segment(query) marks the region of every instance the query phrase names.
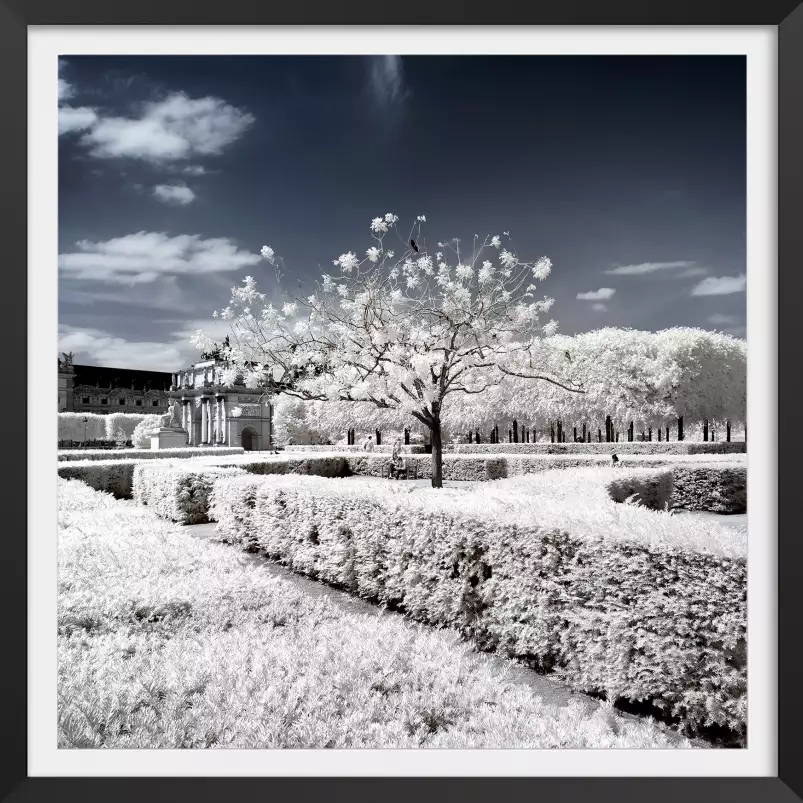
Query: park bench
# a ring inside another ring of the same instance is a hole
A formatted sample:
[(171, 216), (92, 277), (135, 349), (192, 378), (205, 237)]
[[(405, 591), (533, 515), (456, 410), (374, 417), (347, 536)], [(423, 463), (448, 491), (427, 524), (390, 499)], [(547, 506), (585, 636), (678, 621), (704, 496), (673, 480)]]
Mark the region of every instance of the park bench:
[(385, 469), (384, 476), (387, 479), (417, 479), (417, 465), (413, 464), (409, 464), (403, 469), (394, 471), (392, 462), (390, 462)]

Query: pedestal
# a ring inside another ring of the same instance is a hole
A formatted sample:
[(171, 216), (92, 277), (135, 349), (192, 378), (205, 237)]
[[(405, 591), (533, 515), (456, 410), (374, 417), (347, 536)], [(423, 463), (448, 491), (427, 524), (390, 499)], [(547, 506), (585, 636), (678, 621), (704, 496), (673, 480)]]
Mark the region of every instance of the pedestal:
[(161, 428), (152, 432), (151, 439), (151, 449), (154, 450), (176, 448), (184, 448), (187, 446), (188, 434), (186, 430), (173, 428)]

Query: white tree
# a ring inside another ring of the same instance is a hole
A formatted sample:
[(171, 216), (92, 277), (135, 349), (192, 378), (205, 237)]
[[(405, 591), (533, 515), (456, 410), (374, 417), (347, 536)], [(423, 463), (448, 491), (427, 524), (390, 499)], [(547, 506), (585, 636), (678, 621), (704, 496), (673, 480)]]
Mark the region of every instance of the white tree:
[[(553, 298), (534, 299), (535, 285), (549, 276), (552, 263), (545, 256), (532, 263), (520, 260), (498, 236), (474, 237), (470, 252), (462, 251), (458, 240), (438, 244), (439, 251), (431, 255), (420, 236), (425, 219), (420, 215), (405, 238), (399, 234), (395, 214), (375, 218), (370, 225), (373, 242), (362, 259), (350, 251), (333, 261), (338, 275), (324, 274), (315, 292), (304, 299), (293, 299), (277, 309), (258, 290), (252, 276), (232, 290), (231, 301), (219, 316), (231, 322), (234, 343), (224, 351), (233, 368), (245, 374), (247, 384), (262, 381), (269, 369), (277, 380), (291, 384), (287, 392), (302, 399), (363, 404), (417, 419), (429, 432), (432, 449), (432, 486), (442, 487), (442, 415), (454, 396), (478, 396), (499, 384), (509, 374), (549, 383), (566, 391), (583, 392), (568, 360), (557, 366), (540, 356), (544, 339), (555, 334), (557, 323), (540, 321), (553, 305)], [(199, 331), (195, 345), (208, 350), (212, 341)], [(400, 257), (385, 244), (388, 235), (398, 238)], [(274, 264), (274, 251), (265, 245), (261, 254)]]

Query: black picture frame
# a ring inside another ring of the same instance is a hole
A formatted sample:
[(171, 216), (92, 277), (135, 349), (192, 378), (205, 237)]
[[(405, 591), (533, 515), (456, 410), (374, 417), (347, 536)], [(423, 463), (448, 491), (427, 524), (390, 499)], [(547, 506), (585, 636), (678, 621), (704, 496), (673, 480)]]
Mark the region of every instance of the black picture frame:
[[(3, 484), (6, 525), (0, 556), (0, 611), (3, 615), (0, 663), (2, 698), (0, 737), (0, 800), (16, 801), (110, 801), (242, 800), (267, 795), (280, 800), (382, 799), (387, 802), (426, 798), (467, 802), (533, 797), (549, 800), (673, 801), (803, 801), (803, 700), (796, 684), (801, 666), (799, 589), (803, 586), (803, 548), (792, 520), (791, 498), (798, 492), (794, 448), (795, 401), (801, 394), (801, 316), (795, 308), (803, 294), (799, 256), (803, 251), (803, 16), (800, 0), (765, 0), (761, 2), (702, 0), (648, 5), (641, 0), (575, 0), (571, 3), (521, 4), (507, 0), (455, 0), (398, 4), (310, 2), (279, 4), (242, 0), (214, 3), (207, 0), (141, 0), (134, 4), (94, 0), (0, 0), (0, 84), (5, 112), (0, 117), (0, 230), (6, 253), (3, 290), (7, 331), (17, 335), (6, 355), (14, 369), (1, 397), (9, 426), (3, 436), (12, 457), (4, 466), (12, 476)], [(511, 25), (749, 25), (778, 26), (778, 256), (779, 260), (778, 421), (767, 424), (778, 436), (779, 562), (779, 691), (778, 776), (770, 778), (80, 778), (27, 778), (27, 621), (21, 613), (27, 594), (26, 508), (21, 501), (26, 495), (26, 407), (28, 372), (18, 345), (27, 325), (27, 278), (27, 207), (26, 124), (27, 26), (80, 24), (259, 25)]]

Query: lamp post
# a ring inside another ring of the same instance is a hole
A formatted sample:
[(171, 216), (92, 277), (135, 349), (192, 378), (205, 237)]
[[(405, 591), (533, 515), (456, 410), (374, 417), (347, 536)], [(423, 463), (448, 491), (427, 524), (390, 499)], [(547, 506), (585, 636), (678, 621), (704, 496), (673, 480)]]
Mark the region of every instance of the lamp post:
[(84, 427), (85, 431), (84, 444), (86, 444), (87, 440), (87, 429), (88, 419), (85, 415), (83, 418)]

